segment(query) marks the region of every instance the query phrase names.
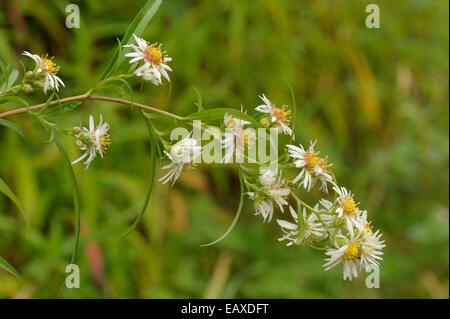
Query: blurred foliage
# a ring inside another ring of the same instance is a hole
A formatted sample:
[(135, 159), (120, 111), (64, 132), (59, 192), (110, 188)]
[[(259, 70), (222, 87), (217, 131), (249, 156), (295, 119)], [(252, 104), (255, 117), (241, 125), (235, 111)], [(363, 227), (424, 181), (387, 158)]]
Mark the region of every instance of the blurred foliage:
[[(128, 108), (103, 102), (85, 102), (76, 111), (61, 117), (58, 121), (64, 128), (86, 122), (89, 114), (102, 115), (111, 123), (112, 147), (103, 160), (96, 160), (86, 172), (81, 164), (74, 167), (80, 187), (82, 223), (81, 247), (78, 260), (81, 270), (81, 290), (64, 288), (65, 268), (70, 260), (74, 236), (74, 217), (69, 176), (64, 169), (63, 160), (54, 144), (46, 144), (48, 137), (38, 122), (25, 114), (10, 118), (23, 128), (31, 141), (26, 143), (13, 131), (0, 126), (0, 175), (18, 196), (31, 222), (28, 229), (19, 210), (6, 196), (0, 196), (0, 255), (17, 268), (24, 279), (19, 280), (0, 269), (0, 298), (96, 297), (183, 298), (217, 297), (306, 298), (448, 298), (449, 276), (449, 139), (448, 87), (449, 63), (448, 2), (419, 0), (401, 1), (380, 0), (381, 29), (365, 28), (365, 6), (373, 1), (226, 0), (210, 1), (166, 0), (144, 33), (145, 39), (161, 42), (171, 57), (173, 92), (168, 105), (169, 111), (182, 115), (195, 111), (196, 87), (201, 91), (205, 108), (245, 106), (251, 114), (262, 91), (278, 104), (292, 102), (283, 75), (292, 83), (297, 101), (296, 137), (302, 144), (318, 137), (318, 147), (334, 164), (334, 171), (340, 183), (350, 188), (384, 234), (387, 244), (381, 270), (381, 288), (366, 289), (363, 277), (351, 283), (343, 281), (341, 269), (324, 272), (322, 268), (324, 254), (306, 247), (287, 247), (276, 241), (281, 232), (275, 223), (264, 224), (252, 214), (251, 201), (246, 201), (241, 218), (233, 232), (219, 244), (207, 248), (199, 246), (217, 238), (226, 230), (237, 208), (239, 182), (233, 166), (200, 166), (197, 171), (185, 173), (173, 189), (157, 182), (150, 204), (138, 229), (122, 240), (117, 238), (132, 224), (143, 202), (150, 168), (148, 135), (139, 113)], [(105, 0), (97, 1), (25, 0), (3, 0), (0, 4), (0, 59), (21, 69), (18, 59), (30, 63), (20, 55), (23, 50), (54, 55), (66, 85), (60, 96), (83, 93), (95, 83), (116, 48), (116, 37), (120, 38), (144, 1)], [(169, 86), (157, 87), (135, 81), (134, 100), (154, 106), (164, 105)], [(71, 2), (80, 5), (81, 29), (65, 29), (65, 6)], [(71, 159), (77, 158), (80, 153), (71, 139), (60, 137)], [(45, 98), (40, 92), (30, 97), (31, 102), (41, 103)], [(19, 106), (11, 103), (0, 105), (0, 112)], [(163, 175), (158, 163), (157, 176)]]

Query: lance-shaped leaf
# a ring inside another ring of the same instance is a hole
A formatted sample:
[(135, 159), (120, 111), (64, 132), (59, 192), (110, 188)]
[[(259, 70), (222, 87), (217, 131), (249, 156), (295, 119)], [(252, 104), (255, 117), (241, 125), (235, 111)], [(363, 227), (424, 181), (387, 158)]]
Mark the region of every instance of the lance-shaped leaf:
[(226, 232), (220, 237), (216, 240), (210, 243), (201, 245), (202, 246), (210, 246), (215, 244), (219, 242), (228, 236), (229, 234), (234, 228), (240, 216), (242, 210), (244, 198), (244, 186), (243, 177), (240, 165), (237, 167), (239, 168), (240, 188), (240, 193), (241, 191), (239, 205), (235, 216), (232, 222)]
[(247, 114), (239, 110), (230, 108), (217, 108), (199, 112), (193, 113), (186, 117), (187, 120), (223, 120), (225, 114), (227, 113), (232, 116), (239, 119), (247, 121), (251, 123), (256, 127), (260, 126), (258, 122), (254, 118)]
[(19, 273), (15, 269), (12, 265), (7, 262), (4, 258), (0, 257), (0, 268), (1, 268), (5, 270), (16, 277), (16, 278), (21, 279), (21, 277)]
[(133, 34), (140, 36), (154, 15), (157, 11), (159, 7), (163, 0), (149, 0), (143, 7), (136, 16), (128, 28), (125, 34), (120, 43), (120, 47), (116, 49), (112, 59), (106, 68), (99, 80), (99, 82), (105, 79), (112, 74), (113, 70), (119, 66), (123, 60), (123, 56), (121, 56), (121, 47), (129, 43), (131, 39)]
[(16, 196), (13, 192), (4, 181), (1, 177), (0, 180), (0, 192), (4, 194), (10, 199), (14, 202), (14, 203), (19, 209), (24, 218), (25, 221), (28, 225), (28, 219), (24, 209), (22, 205)]
[(27, 143), (28, 141), (28, 139), (25, 133), (22, 128), (21, 128), (16, 124), (10, 121), (4, 119), (0, 119), (0, 125), (4, 126), (13, 130), (23, 137), (24, 138)]
[(150, 153), (150, 175), (149, 182), (146, 195), (143, 206), (140, 212), (135, 221), (131, 226), (126, 233), (125, 233), (120, 237), (122, 238), (128, 235), (132, 231), (136, 228), (143, 216), (145, 212), (149, 202), (153, 188), (155, 176), (156, 165), (157, 155), (156, 157), (157, 151), (157, 143), (155, 135), (154, 137), (153, 129), (149, 121), (145, 116), (143, 111), (139, 111), (146, 124), (147, 129), (150, 137), (151, 146)]

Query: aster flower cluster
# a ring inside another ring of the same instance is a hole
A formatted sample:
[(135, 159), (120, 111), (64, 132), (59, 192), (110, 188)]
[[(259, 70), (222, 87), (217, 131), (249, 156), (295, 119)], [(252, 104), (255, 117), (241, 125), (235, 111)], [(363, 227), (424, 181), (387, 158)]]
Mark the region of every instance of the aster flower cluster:
[[(255, 129), (258, 123), (264, 134), (263, 138), (270, 142), (269, 131), (275, 131), (277, 135), (286, 135), (292, 143), (282, 147), (284, 154), (278, 158), (276, 162), (269, 165), (256, 161), (240, 165), (240, 176), (246, 189), (245, 193), (253, 203), (254, 215), (259, 216), (265, 223), (269, 223), (275, 218), (282, 236), (277, 239), (288, 246), (306, 244), (313, 248), (325, 251), (324, 269), (328, 270), (337, 266), (342, 266), (344, 280), (351, 280), (372, 267), (378, 267), (385, 244), (381, 232), (373, 230), (367, 211), (360, 209), (354, 195), (346, 188), (338, 185), (327, 156), (322, 156), (316, 149), (316, 142), (311, 142), (307, 147), (296, 143), (291, 124), (291, 110), (288, 105), (277, 106), (263, 94), (259, 96), (262, 102), (253, 109), (258, 113), (253, 118), (241, 107), (241, 114), (245, 120), (236, 115), (236, 110), (220, 114), (221, 127), (206, 126), (201, 129), (217, 128), (218, 132), (213, 138), (220, 140), (221, 163), (232, 163), (234, 159), (245, 158), (250, 146), (254, 146), (256, 141)], [(131, 71), (118, 77), (136, 76), (155, 85), (161, 85), (163, 77), (170, 82), (169, 73), (173, 70), (166, 64), (172, 60), (162, 48), (160, 44), (150, 43), (133, 34), (135, 43), (123, 46), (131, 51), (124, 54), (132, 65)], [(203, 148), (201, 139), (195, 138), (192, 132), (174, 144), (166, 140), (163, 135), (154, 129), (153, 133), (157, 135), (163, 147), (164, 160), (169, 162), (162, 167), (166, 174), (158, 180), (162, 183), (174, 185), (184, 170), (194, 169), (201, 159)], [(88, 127), (76, 126), (66, 132), (75, 139), (75, 144), (84, 153), (71, 163), (76, 164), (83, 161), (86, 170), (98, 155), (102, 158), (110, 145), (109, 131), (111, 126), (101, 117), (97, 126), (94, 122), (94, 118), (91, 114)], [(48, 55), (39, 56), (25, 51), (24, 55), (31, 58), (35, 63), (34, 69), (27, 72), (21, 84), (14, 87), (11, 92), (22, 91), (29, 92), (36, 88), (42, 88), (44, 93), (58, 91), (64, 84), (57, 74), (60, 69)], [(309, 192), (316, 187), (322, 196), (315, 205), (309, 205), (302, 200), (301, 192)]]

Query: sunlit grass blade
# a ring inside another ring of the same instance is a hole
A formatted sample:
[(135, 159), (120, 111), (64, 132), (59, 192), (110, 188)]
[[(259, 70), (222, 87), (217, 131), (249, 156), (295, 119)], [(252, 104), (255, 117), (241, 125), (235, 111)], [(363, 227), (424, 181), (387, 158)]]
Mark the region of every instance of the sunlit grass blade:
[(151, 145), (150, 154), (150, 178), (146, 196), (144, 200), (144, 204), (139, 214), (136, 219), (127, 232), (123, 234), (120, 238), (127, 236), (130, 232), (134, 230), (139, 223), (143, 216), (145, 212), (149, 202), (153, 188), (155, 176), (156, 164), (157, 157), (156, 156), (157, 152), (156, 147), (157, 142), (153, 133), (153, 130), (148, 119), (144, 115), (142, 111), (139, 111), (146, 124), (149, 133)]
[(5, 270), (16, 277), (17, 279), (21, 279), (21, 277), (17, 270), (15, 270), (15, 268), (4, 259), (5, 258), (0, 257), (0, 268), (4, 269)]
[[(76, 221), (75, 230), (75, 239), (73, 251), (71, 261), (71, 263), (74, 263), (77, 253), (79, 244), (80, 232), (80, 208), (79, 191), (78, 186), (74, 172), (70, 161), (65, 150), (58, 137), (54, 133), (53, 139), (59, 150), (62, 156), (69, 175), (72, 186), (74, 207)], [(49, 130), (53, 130), (52, 128), (48, 127)]]
[(200, 112), (204, 111), (202, 99), (202, 97), (200, 92), (194, 85), (193, 89), (195, 90), (197, 97), (197, 102), (194, 104), (197, 106), (198, 110), (198, 112)]
[(240, 166), (238, 166), (238, 170), (240, 182), (240, 193), (241, 191), (239, 205), (235, 216), (232, 222), (227, 230), (221, 237), (211, 243), (200, 245), (204, 247), (213, 245), (219, 242), (228, 236), (229, 234), (234, 228), (240, 216), (242, 210), (244, 199), (244, 185), (242, 172)]
[(16, 124), (10, 121), (4, 119), (0, 119), (0, 125), (4, 126), (13, 130), (23, 137), (28, 144), (29, 141), (25, 133), (22, 128), (21, 128)]
[(159, 7), (163, 0), (149, 0), (138, 13), (128, 28), (125, 34), (120, 43), (121, 45), (115, 52), (112, 59), (106, 68), (99, 80), (99, 82), (103, 80), (109, 76), (115, 68), (117, 68), (123, 59), (121, 56), (121, 46), (128, 44), (133, 34), (140, 36), (154, 15), (157, 11)]
[(10, 199), (14, 202), (14, 203), (19, 209), (27, 225), (28, 225), (28, 218), (24, 208), (16, 196), (13, 192), (4, 181), (1, 177), (0, 180), (0, 192), (4, 194)]
[(288, 86), (290, 92), (293, 105), (292, 106), (292, 111), (293, 109), (292, 116), (292, 124), (291, 126), (293, 133), (291, 136), (291, 141), (295, 140), (295, 132), (296, 114), (296, 102), (294, 92), (292, 87), (289, 81), (286, 77), (283, 77)]

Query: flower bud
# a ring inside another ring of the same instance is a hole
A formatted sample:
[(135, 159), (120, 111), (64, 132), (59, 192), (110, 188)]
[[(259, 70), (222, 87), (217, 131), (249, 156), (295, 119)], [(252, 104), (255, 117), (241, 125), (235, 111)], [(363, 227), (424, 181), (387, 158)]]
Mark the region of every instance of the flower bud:
[(32, 92), (33, 89), (31, 85), (29, 84), (25, 84), (22, 86), (22, 90), (26, 93), (28, 93)]
[(81, 128), (77, 126), (73, 127), (70, 131), (69, 134), (72, 135), (76, 136), (77, 135), (81, 132)]
[(263, 127), (268, 128), (270, 126), (270, 122), (269, 118), (265, 117), (261, 119), (260, 122), (260, 123)]

